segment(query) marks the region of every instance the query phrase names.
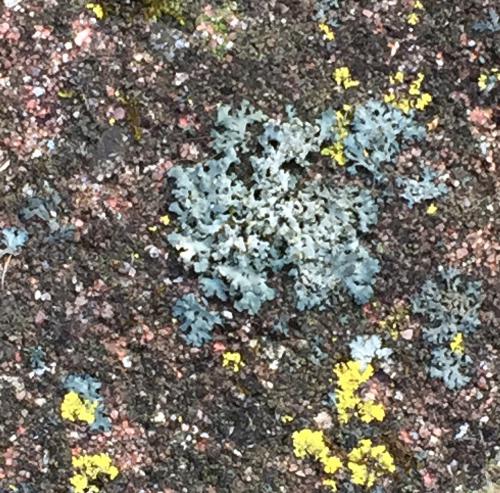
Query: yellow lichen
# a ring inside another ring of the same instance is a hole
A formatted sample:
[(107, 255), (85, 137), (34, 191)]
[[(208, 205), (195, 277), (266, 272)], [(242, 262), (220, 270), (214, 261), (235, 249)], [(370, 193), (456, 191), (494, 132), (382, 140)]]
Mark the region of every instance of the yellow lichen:
[(97, 19), (101, 20), (104, 19), (106, 14), (102, 5), (97, 3), (87, 3), (86, 6), (87, 9), (92, 11)]
[(361, 403), (359, 407), (360, 417), (361, 421), (368, 423), (374, 420), (383, 421), (385, 414), (385, 410), (382, 404), (376, 403), (372, 401), (367, 401)]
[(67, 99), (71, 98), (75, 96), (75, 92), (72, 90), (60, 89), (57, 94), (59, 98), (63, 99)]
[(170, 218), (168, 214), (166, 214), (160, 217), (160, 223), (165, 226), (168, 226), (170, 223)]
[(409, 99), (410, 98), (402, 98), (398, 100), (393, 104), (396, 108), (400, 109), (403, 113), (408, 114), (411, 108), (411, 103)]
[(427, 207), (426, 212), (428, 215), (432, 216), (436, 215), (438, 210), (437, 206), (433, 203), (432, 203)]
[(186, 20), (184, 16), (184, 8), (182, 0), (141, 0), (146, 9), (146, 15), (148, 19), (155, 21), (164, 15), (174, 18), (182, 27), (186, 24)]
[(295, 431), (292, 435), (294, 453), (297, 458), (302, 459), (309, 455), (316, 458), (322, 455), (325, 451), (328, 452), (328, 448), (325, 442), (322, 431), (314, 431), (307, 428), (299, 431)]
[(319, 23), (318, 28), (319, 26), (320, 31), (324, 33), (324, 38), (329, 41), (331, 41), (335, 40), (335, 34), (334, 32), (327, 24), (323, 23)]
[(416, 11), (418, 10), (423, 11), (425, 10), (424, 6), (420, 0), (416, 0), (413, 4), (413, 10), (407, 17), (407, 22), (408, 24), (413, 26), (418, 24), (421, 20), (420, 16), (418, 15)]
[(488, 77), (487, 74), (481, 74), (479, 77), (478, 81), (478, 85), (480, 89), (480, 90), (484, 91), (486, 89), (488, 81)]
[(354, 484), (371, 488), (375, 483), (377, 479), (388, 473), (392, 473), (396, 470), (393, 458), (384, 445), (373, 446), (371, 439), (363, 439), (358, 442), (358, 446), (351, 451), (348, 455), (348, 467), (352, 475), (351, 480)]
[(396, 96), (391, 88), (388, 93), (383, 96), (383, 99), (386, 104), (390, 104), (396, 101)]
[(330, 488), (331, 491), (336, 492), (337, 490), (337, 486), (335, 480), (331, 479), (326, 479), (324, 480), (323, 481), (323, 485), (326, 487)]
[(349, 134), (348, 130), (352, 116), (352, 106), (345, 104), (341, 110), (336, 111), (335, 137), (336, 141), (331, 145), (326, 147), (321, 150), (321, 155), (328, 156), (340, 166), (344, 166), (347, 161), (345, 154), (345, 149), (344, 142)]
[(463, 354), (465, 350), (464, 340), (462, 332), (458, 332), (453, 338), (450, 343), (450, 349), (456, 354)]
[(388, 93), (383, 96), (384, 102), (393, 106), (408, 114), (412, 108), (422, 111), (432, 102), (432, 95), (426, 92), (422, 93), (421, 88), (425, 77), (423, 73), (418, 73), (417, 78), (410, 83), (406, 92), (401, 86), (404, 82), (404, 72), (397, 72), (389, 76), (389, 82), (391, 86)]
[(359, 86), (360, 82), (356, 80), (352, 79), (350, 70), (347, 66), (337, 68), (334, 72), (333, 76), (337, 86), (346, 89)]
[[(373, 486), (378, 479), (389, 473), (393, 473), (396, 469), (393, 458), (384, 445), (374, 445), (370, 439), (363, 439), (358, 442), (357, 447), (351, 450), (347, 456), (348, 460), (347, 467), (350, 471), (352, 483), (369, 488)], [(322, 431), (316, 431), (306, 428), (293, 433), (292, 438), (295, 457), (301, 459), (311, 457), (321, 463), (326, 474), (332, 475), (344, 467), (343, 460), (331, 454)], [(335, 479), (328, 478), (323, 480), (323, 484), (333, 491), (337, 491)]]
[(421, 86), (423, 81), (425, 77), (423, 73), (418, 73), (417, 75), (417, 79), (416, 79), (410, 84), (409, 89), (408, 91), (410, 95), (416, 96), (420, 94)]
[(86, 476), (81, 474), (74, 474), (70, 479), (70, 483), (74, 489), (75, 493), (81, 493), (79, 492), (89, 493), (98, 491), (98, 487), (91, 485), (89, 486), (88, 480)]
[(321, 150), (321, 155), (330, 157), (334, 161), (340, 166), (344, 166), (347, 160), (346, 159), (344, 151), (344, 146), (343, 142), (336, 142), (330, 146), (326, 147)]
[(490, 89), (496, 85), (496, 81), (500, 80), (500, 70), (497, 68), (493, 68), (490, 72), (482, 73), (479, 77), (477, 82), (479, 87), (480, 91), (484, 91), (490, 88)]
[(361, 368), (361, 363), (357, 361), (349, 361), (346, 363), (340, 363), (335, 366), (334, 372), (338, 380), (338, 388), (336, 394), (336, 401), (339, 418), (340, 423), (345, 424), (350, 420), (352, 416), (358, 415), (362, 421), (368, 423), (374, 420), (382, 421), (386, 415), (382, 405), (378, 404), (371, 400), (363, 400), (357, 393), (360, 386), (371, 378), (374, 372), (373, 366), (369, 363), (363, 371)]
[(112, 461), (108, 454), (102, 453), (100, 454), (76, 456), (72, 458), (72, 465), (75, 472), (70, 479), (70, 481), (75, 493), (99, 493), (99, 487), (90, 484), (102, 476), (106, 476), (111, 480), (115, 479), (119, 473), (118, 468), (112, 464)]
[(405, 76), (404, 72), (400, 71), (395, 72), (397, 73), (392, 74), (389, 76), (389, 80), (392, 85), (401, 84), (404, 82), (404, 78)]
[(363, 464), (358, 464), (353, 462), (349, 462), (348, 467), (351, 472), (351, 479), (354, 484), (363, 486), (368, 485), (372, 485), (375, 479), (373, 476), (373, 472), (370, 476), (367, 466)]
[(414, 12), (413, 12), (409, 14), (407, 18), (407, 23), (410, 25), (414, 26), (420, 23), (420, 19), (419, 15)]
[(93, 402), (82, 398), (75, 391), (70, 391), (65, 396), (61, 404), (61, 414), (62, 418), (73, 422), (78, 421), (83, 421), (89, 424), (94, 423), (96, 416), (96, 410), (98, 406), (98, 401)]
[(223, 355), (222, 366), (230, 369), (236, 373), (240, 371), (243, 366), (246, 366), (242, 360), (241, 354), (238, 352), (232, 352), (226, 351)]
[(413, 105), (415, 109), (422, 111), (432, 102), (432, 96), (428, 93), (423, 93), (414, 101)]
[(334, 456), (327, 456), (319, 458), (320, 462), (322, 463), (324, 468), (324, 472), (328, 474), (333, 474), (339, 470), (342, 466), (342, 462), (338, 457)]
[[(330, 454), (330, 450), (327, 445), (322, 431), (316, 431), (306, 428), (293, 433), (292, 438), (295, 457), (302, 459), (309, 456), (319, 461), (323, 467), (323, 471), (327, 474), (335, 474), (343, 465), (341, 459), (335, 456)], [(328, 479), (323, 483), (328, 486), (334, 491), (336, 491), (336, 482), (332, 479)]]

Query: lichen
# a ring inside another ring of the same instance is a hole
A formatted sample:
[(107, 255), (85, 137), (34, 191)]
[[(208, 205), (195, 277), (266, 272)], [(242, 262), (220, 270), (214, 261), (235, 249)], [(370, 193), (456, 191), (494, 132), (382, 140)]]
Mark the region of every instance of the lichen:
[(82, 421), (88, 424), (94, 424), (96, 417), (96, 412), (99, 402), (81, 398), (76, 392), (70, 391), (65, 396), (61, 404), (61, 414), (62, 418), (73, 422), (78, 421)]
[(358, 394), (359, 387), (368, 381), (374, 373), (374, 369), (371, 364), (365, 365), (364, 370), (361, 362), (357, 361), (349, 361), (345, 363), (340, 363), (335, 366), (334, 372), (337, 377), (337, 390), (335, 394), (336, 405), (340, 423), (345, 425), (354, 416), (358, 416), (363, 422), (368, 423), (374, 420), (381, 421), (385, 418), (385, 411), (383, 406), (371, 400), (362, 399)]
[(243, 366), (245, 365), (239, 352), (233, 352), (227, 351), (223, 353), (222, 366), (231, 370), (236, 373), (240, 371)]
[(393, 458), (384, 445), (373, 445), (371, 439), (363, 439), (358, 442), (358, 446), (348, 453), (348, 462), (347, 466), (350, 470), (352, 475), (351, 480), (354, 484), (368, 488), (373, 487), (377, 480), (388, 473), (394, 473), (396, 469)]
[(73, 487), (74, 493), (98, 493), (101, 489), (93, 483), (107, 476), (110, 480), (114, 480), (118, 476), (119, 472), (118, 468), (112, 464), (112, 460), (108, 454), (102, 453), (101, 454), (76, 456), (72, 458), (72, 465), (75, 472), (70, 479), (70, 483)]

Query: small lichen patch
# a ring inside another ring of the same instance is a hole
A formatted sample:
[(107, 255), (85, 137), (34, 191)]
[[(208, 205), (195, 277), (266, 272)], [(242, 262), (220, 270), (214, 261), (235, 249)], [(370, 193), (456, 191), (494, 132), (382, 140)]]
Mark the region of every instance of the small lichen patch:
[(333, 77), (337, 86), (347, 90), (347, 89), (359, 86), (360, 82), (358, 80), (354, 80), (351, 75), (350, 70), (347, 66), (336, 68), (333, 74)]
[(426, 212), (428, 215), (433, 216), (437, 214), (438, 210), (437, 206), (433, 203), (432, 203), (427, 207)]
[(334, 32), (327, 24), (323, 23), (319, 23), (318, 28), (319, 26), (319, 30), (323, 33), (324, 37), (324, 39), (328, 41), (332, 41), (335, 40), (335, 34)]
[(102, 20), (105, 18), (106, 14), (104, 8), (101, 4), (97, 3), (87, 3), (86, 6), (87, 9), (93, 12), (93, 13), (97, 19)]
[(456, 354), (462, 354), (465, 352), (465, 348), (463, 334), (459, 331), (453, 338), (450, 343), (450, 349)]
[(240, 371), (243, 366), (245, 365), (239, 352), (230, 352), (228, 351), (223, 354), (222, 366), (231, 370), (236, 373)]
[(343, 167), (347, 161), (345, 154), (345, 147), (344, 140), (348, 137), (349, 133), (348, 129), (352, 119), (352, 106), (348, 105), (344, 105), (342, 110), (336, 110), (335, 133), (335, 140), (333, 144), (322, 149), (321, 151), (321, 155), (331, 157), (336, 164)]

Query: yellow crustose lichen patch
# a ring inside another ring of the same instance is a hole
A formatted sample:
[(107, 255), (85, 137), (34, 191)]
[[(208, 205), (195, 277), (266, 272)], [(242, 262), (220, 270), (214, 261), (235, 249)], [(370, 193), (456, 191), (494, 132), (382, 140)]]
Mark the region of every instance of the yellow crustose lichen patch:
[[(330, 454), (330, 450), (325, 441), (324, 436), (322, 431), (316, 431), (306, 428), (293, 433), (292, 438), (295, 457), (302, 459), (309, 456), (319, 461), (323, 467), (323, 471), (327, 474), (335, 474), (342, 466), (342, 461), (337, 457)], [(336, 482), (332, 479), (325, 479), (323, 485), (330, 487), (332, 491), (336, 491)]]
[(352, 106), (345, 104), (341, 110), (336, 111), (335, 138), (335, 142), (330, 146), (326, 147), (321, 150), (321, 155), (328, 156), (340, 166), (344, 166), (347, 161), (344, 150), (344, 142), (349, 134), (348, 129), (351, 121), (352, 111)]
[(411, 110), (414, 109), (422, 111), (432, 102), (432, 95), (429, 93), (420, 91), (425, 77), (423, 73), (418, 73), (417, 78), (410, 83), (406, 92), (399, 87), (404, 84), (405, 75), (401, 70), (393, 74), (392, 73), (389, 77), (390, 88), (388, 93), (384, 95), (384, 102), (398, 108), (406, 114)]
[(388, 473), (392, 473), (396, 470), (393, 458), (384, 445), (373, 446), (371, 439), (363, 439), (358, 442), (358, 446), (351, 451), (348, 455), (348, 467), (352, 475), (351, 480), (354, 484), (370, 488), (374, 485), (377, 479)]
[(241, 369), (245, 365), (239, 352), (230, 352), (228, 351), (223, 354), (222, 366), (230, 369), (236, 373), (240, 371)]
[(349, 67), (340, 67), (334, 70), (333, 77), (338, 87), (342, 87), (345, 89), (356, 87), (361, 83), (359, 81), (352, 79)]
[(65, 396), (61, 404), (61, 414), (62, 418), (73, 422), (78, 421), (82, 421), (90, 424), (94, 423), (96, 416), (96, 410), (98, 406), (98, 401), (94, 402), (81, 398), (75, 391), (70, 391)]
[(331, 41), (335, 40), (335, 34), (334, 32), (327, 24), (323, 23), (319, 23), (318, 28), (319, 26), (320, 31), (324, 33), (324, 38), (329, 41)]
[(97, 3), (86, 3), (86, 8), (92, 11), (97, 19), (101, 20), (105, 18), (105, 13), (104, 9), (102, 5)]
[(362, 422), (368, 423), (374, 420), (381, 421), (385, 418), (385, 411), (383, 406), (371, 400), (363, 400), (357, 393), (360, 386), (371, 378), (374, 372), (372, 364), (367, 365), (365, 369), (361, 371), (361, 364), (357, 361), (349, 361), (346, 363), (340, 363), (335, 366), (334, 372), (338, 380), (338, 388), (336, 393), (337, 409), (340, 423), (345, 424), (355, 415), (359, 416)]
[(165, 226), (168, 226), (170, 223), (170, 218), (168, 214), (167, 214), (160, 217), (160, 223)]
[(413, 26), (418, 24), (419, 22), (420, 24), (420, 16), (414, 12), (413, 12), (409, 14), (407, 18), (407, 22), (408, 24)]
[(463, 354), (465, 351), (465, 347), (464, 343), (463, 334), (459, 332), (453, 337), (453, 338), (450, 343), (450, 349), (456, 354)]
[(101, 476), (106, 476), (111, 480), (115, 479), (119, 473), (118, 468), (112, 464), (112, 461), (108, 454), (102, 453), (94, 455), (85, 455), (73, 457), (72, 462), (73, 467), (76, 472), (70, 479), (70, 483), (74, 489), (74, 493), (99, 493), (99, 488), (91, 483), (96, 481)]
[(421, 18), (416, 11), (421, 10), (419, 11), (423, 11), (425, 10), (424, 6), (420, 0), (416, 0), (413, 5), (413, 10), (407, 17), (407, 23), (410, 25), (414, 26), (420, 23), (421, 19)]
[(432, 203), (427, 207), (426, 212), (428, 215), (433, 216), (437, 214), (438, 210), (437, 206), (433, 203)]
[[(350, 471), (352, 483), (362, 487), (371, 488), (377, 480), (388, 473), (393, 473), (396, 469), (393, 458), (384, 445), (374, 445), (370, 439), (361, 439), (356, 447), (347, 454), (347, 467)], [(306, 428), (293, 433), (292, 438), (295, 457), (301, 459), (311, 457), (321, 463), (326, 474), (333, 475), (344, 467), (342, 459), (331, 454), (322, 431), (316, 431)], [(336, 481), (332, 478), (323, 479), (323, 485), (328, 487), (333, 491), (337, 491)]]

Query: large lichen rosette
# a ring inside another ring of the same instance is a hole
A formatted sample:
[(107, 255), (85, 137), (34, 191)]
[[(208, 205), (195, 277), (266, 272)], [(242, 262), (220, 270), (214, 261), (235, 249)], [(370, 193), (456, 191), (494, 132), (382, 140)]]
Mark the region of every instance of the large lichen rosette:
[[(273, 274), (284, 270), (293, 281), (297, 309), (323, 308), (334, 303), (339, 298), (349, 294), (357, 303), (364, 303), (371, 297), (374, 278), (379, 269), (378, 262), (372, 258), (360, 238), (376, 222), (377, 210), (375, 202), (368, 191), (348, 186), (335, 186), (325, 180), (308, 176), (308, 169), (324, 143), (333, 139), (336, 117), (333, 111), (324, 112), (313, 124), (304, 122), (289, 108), (287, 121), (269, 119), (246, 102), (233, 115), (225, 105), (219, 108), (212, 146), (218, 157), (190, 167), (175, 166), (169, 173), (174, 180), (172, 194), (175, 200), (169, 207), (177, 216), (177, 230), (168, 236), (168, 240), (179, 252), (180, 258), (198, 274), (201, 287), (206, 296), (215, 296), (224, 301), (231, 299), (238, 310), (256, 314), (265, 302), (276, 298), (276, 292), (270, 280)], [(251, 135), (259, 135), (255, 143)]]

